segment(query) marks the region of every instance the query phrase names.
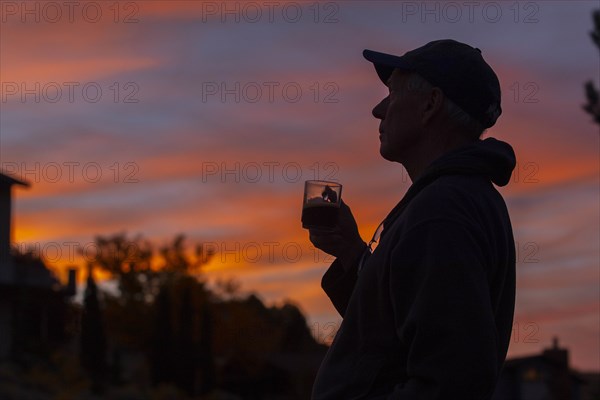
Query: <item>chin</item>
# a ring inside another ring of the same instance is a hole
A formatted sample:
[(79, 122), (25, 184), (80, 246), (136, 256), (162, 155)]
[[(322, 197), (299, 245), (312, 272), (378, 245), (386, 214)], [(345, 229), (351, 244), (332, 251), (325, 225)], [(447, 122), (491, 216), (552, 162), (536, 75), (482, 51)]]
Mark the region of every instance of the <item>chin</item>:
[(401, 156), (398, 151), (394, 151), (387, 146), (382, 143), (380, 147), (380, 153), (381, 157), (388, 161), (402, 163), (401, 160)]
[(392, 154), (382, 145), (380, 147), (380, 153), (381, 157), (389, 161), (395, 161), (395, 160)]

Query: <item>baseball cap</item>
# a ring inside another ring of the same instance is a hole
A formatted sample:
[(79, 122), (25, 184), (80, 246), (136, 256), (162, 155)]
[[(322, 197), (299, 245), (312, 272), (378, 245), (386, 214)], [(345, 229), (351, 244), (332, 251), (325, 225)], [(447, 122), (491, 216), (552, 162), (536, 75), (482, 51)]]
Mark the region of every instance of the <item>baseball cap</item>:
[(443, 39), (430, 42), (421, 47), (407, 52), (402, 56), (398, 56), (365, 49), (362, 54), (366, 59), (374, 64), (378, 76), (385, 84), (395, 68), (407, 71), (416, 72), (433, 85), (440, 88), (446, 96), (486, 128), (493, 126), (501, 113), (501, 93), (499, 81), (493, 69), (485, 62), (479, 49), (451, 39)]

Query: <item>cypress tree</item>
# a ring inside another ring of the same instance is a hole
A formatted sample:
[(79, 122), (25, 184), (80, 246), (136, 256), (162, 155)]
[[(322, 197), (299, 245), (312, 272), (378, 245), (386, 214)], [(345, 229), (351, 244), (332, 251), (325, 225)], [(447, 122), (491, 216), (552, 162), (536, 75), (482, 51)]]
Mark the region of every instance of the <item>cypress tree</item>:
[(165, 383), (173, 382), (173, 344), (174, 340), (171, 313), (171, 300), (169, 292), (170, 286), (164, 285), (161, 289), (156, 297), (154, 304), (155, 311), (154, 316), (154, 326), (150, 352), (151, 368), (152, 381), (154, 385)]
[(104, 386), (104, 379), (106, 371), (106, 337), (100, 304), (98, 297), (98, 290), (92, 272), (92, 268), (89, 267), (88, 272), (87, 283), (84, 295), (84, 305), (81, 324), (81, 355), (80, 353), (82, 367), (87, 371), (92, 380), (92, 391), (98, 393), (102, 393)]
[(196, 359), (197, 353), (194, 338), (194, 308), (193, 306), (190, 285), (186, 282), (182, 295), (180, 308), (179, 331), (177, 343), (177, 358), (176, 362), (177, 366), (176, 382), (180, 388), (190, 395), (194, 395), (196, 366)]

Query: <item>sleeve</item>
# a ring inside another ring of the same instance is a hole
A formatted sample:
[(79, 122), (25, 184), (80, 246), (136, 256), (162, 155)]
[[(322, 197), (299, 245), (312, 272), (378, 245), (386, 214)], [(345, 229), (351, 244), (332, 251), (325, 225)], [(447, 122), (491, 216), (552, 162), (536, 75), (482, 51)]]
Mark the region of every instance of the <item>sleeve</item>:
[[(351, 267), (346, 270), (343, 267), (342, 263), (337, 259), (333, 262), (322, 278), (321, 282), (321, 286), (330, 299), (332, 303), (338, 312), (343, 318), (350, 298), (354, 289), (357, 279), (358, 265), (361, 257), (358, 257)], [(365, 244), (365, 252), (367, 248)]]
[(410, 230), (393, 249), (391, 256), (390, 281), (390, 293), (397, 337), (407, 351), (407, 379), (396, 387), (387, 400), (487, 399), (491, 398), (499, 374), (497, 348), (498, 337), (491, 303), (484, 251), (477, 239), (476, 231), (454, 221), (436, 221), (424, 222)]

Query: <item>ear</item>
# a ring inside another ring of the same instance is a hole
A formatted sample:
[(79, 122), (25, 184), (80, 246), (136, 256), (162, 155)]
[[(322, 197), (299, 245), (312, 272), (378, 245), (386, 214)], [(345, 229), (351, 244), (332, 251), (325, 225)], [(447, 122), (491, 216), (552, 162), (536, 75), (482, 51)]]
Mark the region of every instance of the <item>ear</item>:
[(444, 95), (442, 91), (438, 87), (434, 87), (427, 93), (423, 103), (423, 107), (421, 116), (422, 124), (425, 125), (429, 124), (442, 109), (444, 101)]

